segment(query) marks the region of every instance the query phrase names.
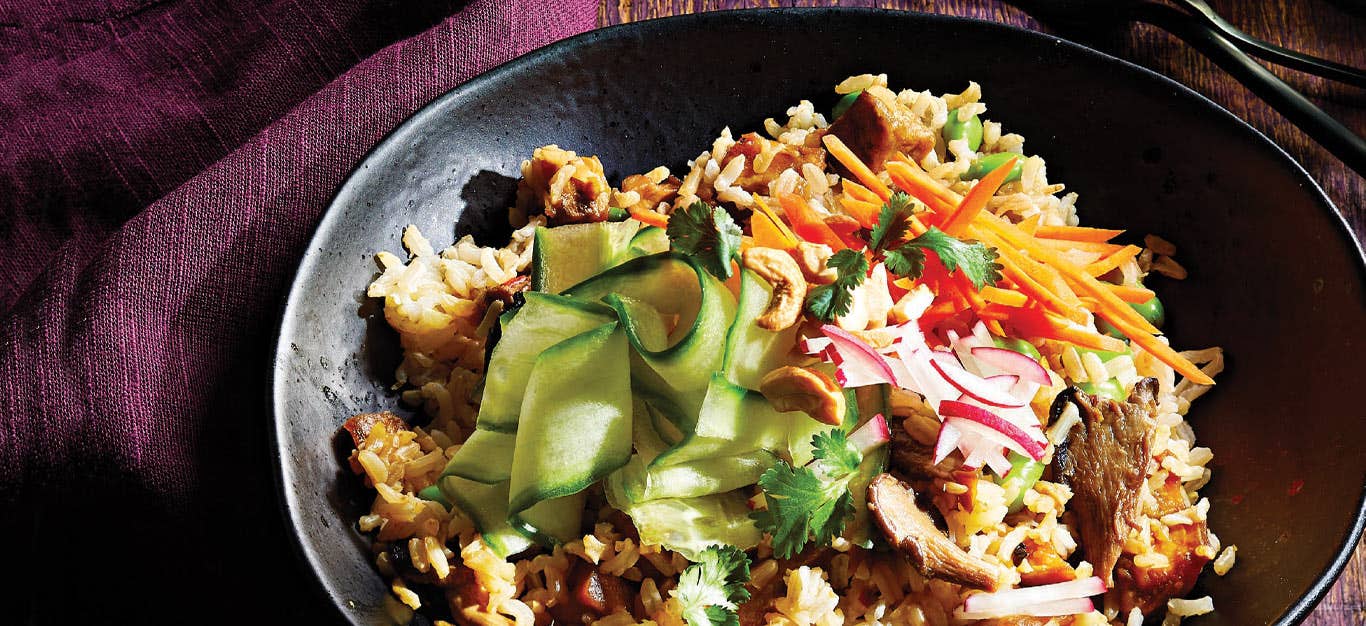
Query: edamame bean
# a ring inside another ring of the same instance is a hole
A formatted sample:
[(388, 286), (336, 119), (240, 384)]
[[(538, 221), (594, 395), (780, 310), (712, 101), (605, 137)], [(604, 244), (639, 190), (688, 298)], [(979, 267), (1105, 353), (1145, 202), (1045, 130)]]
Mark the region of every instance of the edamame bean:
[(1008, 511), (1012, 513), (1019, 510), (1023, 505), (1024, 493), (1030, 489), (1041, 477), (1045, 468), (1043, 464), (1012, 451), (1007, 458), (1011, 464), (1011, 470), (1001, 479), (1000, 484), (1004, 489), (1007, 497), (1013, 497), (1009, 505)]
[(1007, 349), (1023, 354), (1037, 361), (1041, 359), (1041, 355), (1037, 349), (1031, 344), (1023, 339), (1017, 338), (1003, 338), (993, 336), (993, 341), (996, 347)]
[[(1156, 327), (1161, 328), (1165, 322), (1165, 309), (1160, 300), (1155, 296), (1147, 302), (1141, 304), (1129, 303), (1130, 307), (1140, 314), (1143, 318)], [(1128, 340), (1123, 333), (1103, 319), (1098, 317), (1095, 322), (1098, 331), (1116, 338)]]
[(624, 221), (630, 217), (629, 213), (626, 209), (615, 207), (610, 207), (608, 213), (608, 221), (613, 222), (617, 222)]
[(963, 179), (980, 179), (1004, 164), (1012, 158), (1018, 158), (1017, 162), (1006, 177), (1005, 182), (1015, 181), (1020, 179), (1022, 172), (1024, 156), (1016, 153), (1003, 152), (986, 155), (975, 161), (963, 175)]
[(858, 90), (842, 97), (834, 106), (832, 110), (832, 121), (840, 117), (852, 106), (864, 90)]
[(982, 142), (983, 128), (980, 117), (974, 113), (966, 122), (959, 120), (958, 108), (948, 112), (948, 118), (942, 129), (942, 134), (946, 142), (962, 139), (966, 139), (970, 150), (977, 151), (980, 147)]
[(1123, 402), (1127, 400), (1127, 396), (1122, 385), (1118, 380), (1112, 378), (1098, 384), (1093, 382), (1082, 383), (1077, 385), (1079, 389), (1089, 394), (1111, 399), (1118, 402)]

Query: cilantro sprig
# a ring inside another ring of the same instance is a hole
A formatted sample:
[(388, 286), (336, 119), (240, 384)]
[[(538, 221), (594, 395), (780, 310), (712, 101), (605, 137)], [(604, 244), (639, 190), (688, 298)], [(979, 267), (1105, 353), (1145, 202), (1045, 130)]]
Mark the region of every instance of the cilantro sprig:
[(865, 280), (869, 267), (867, 259), (859, 252), (849, 248), (835, 253), (827, 261), (827, 267), (835, 269), (838, 275), (831, 284), (814, 287), (809, 293), (806, 302), (807, 309), (816, 317), (824, 321), (828, 321), (834, 318), (848, 313), (852, 303), (852, 291)]
[(743, 232), (725, 209), (719, 206), (710, 206), (699, 200), (684, 208), (676, 211), (670, 216), (666, 231), (672, 248), (697, 260), (707, 271), (724, 280), (732, 276), (732, 260), (739, 250)]
[(923, 275), (926, 263), (926, 251), (933, 252), (950, 274), (961, 270), (977, 289), (1000, 280), (1002, 266), (996, 262), (998, 255), (994, 249), (979, 242), (969, 242), (958, 239), (934, 227), (912, 239), (904, 241), (914, 209), (909, 195), (899, 192), (892, 195), (881, 208), (878, 220), (871, 232), (869, 244), (874, 255), (881, 254), (888, 270), (895, 274), (915, 279)]
[(750, 575), (750, 562), (744, 552), (733, 546), (725, 545), (713, 545), (705, 549), (698, 557), (696, 561), (681, 573), (677, 586), (671, 593), (679, 602), (684, 620), (690, 626), (738, 626), (738, 606), (751, 596), (745, 587)]
[(864, 456), (839, 428), (812, 436), (814, 461), (805, 467), (796, 467), (782, 459), (759, 478), (759, 485), (764, 493), (767, 509), (750, 514), (758, 527), (771, 535), (774, 553), (782, 558), (788, 558), (800, 552), (809, 543), (828, 545), (843, 532), (847, 522), (855, 510), (853, 496), (848, 486), (855, 476)]

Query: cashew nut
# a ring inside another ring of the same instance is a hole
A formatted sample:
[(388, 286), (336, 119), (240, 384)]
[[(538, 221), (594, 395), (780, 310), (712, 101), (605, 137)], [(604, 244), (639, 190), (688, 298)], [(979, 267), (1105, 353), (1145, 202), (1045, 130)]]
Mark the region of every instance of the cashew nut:
[(773, 331), (779, 331), (791, 327), (799, 320), (807, 291), (807, 285), (800, 268), (789, 254), (781, 250), (763, 247), (751, 247), (743, 253), (744, 265), (772, 285), (773, 292), (767, 310), (756, 319), (756, 324), (762, 328)]
[(760, 391), (779, 412), (803, 411), (816, 420), (826, 424), (838, 426), (842, 422), (845, 410), (845, 398), (839, 386), (826, 375), (816, 370), (785, 365), (770, 372), (761, 380)]
[(831, 284), (837, 276), (837, 271), (827, 266), (827, 262), (834, 252), (828, 245), (805, 242), (800, 242), (797, 247), (795, 256), (803, 274), (808, 282), (818, 285)]

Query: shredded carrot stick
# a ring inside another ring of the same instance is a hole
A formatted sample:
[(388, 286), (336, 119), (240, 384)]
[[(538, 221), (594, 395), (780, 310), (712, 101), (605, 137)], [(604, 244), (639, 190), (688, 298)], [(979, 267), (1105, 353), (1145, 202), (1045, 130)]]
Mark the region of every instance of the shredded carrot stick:
[(1034, 237), (1041, 226), (1045, 215), (1041, 212), (1033, 216), (1022, 221), (1018, 226), (1024, 231)]
[(1046, 226), (1039, 226), (1033, 234), (1040, 238), (1060, 240), (1094, 242), (1107, 242), (1126, 231), (1074, 226)]
[(783, 231), (781, 227), (774, 222), (774, 218), (771, 214), (761, 211), (754, 211), (751, 223), (751, 228), (755, 245), (784, 250), (793, 250), (798, 246), (795, 238), (789, 237)]
[(1155, 292), (1149, 289), (1139, 286), (1127, 286), (1110, 284), (1106, 283), (1105, 286), (1108, 289), (1122, 300), (1128, 303), (1142, 304), (1149, 301), (1156, 296)]
[(847, 179), (843, 179), (841, 183), (844, 194), (855, 199), (880, 205), (884, 201), (877, 194), (865, 187), (852, 180)]
[(1090, 242), (1041, 238), (1037, 238), (1039, 244), (1054, 250), (1066, 252), (1072, 250), (1077, 250), (1096, 253), (1103, 255), (1109, 255), (1124, 250), (1126, 246), (1101, 242)]
[(814, 243), (826, 244), (836, 251), (848, 248), (846, 244), (801, 197), (790, 193), (784, 193), (778, 197), (787, 216), (792, 223), (792, 229), (800, 239)]
[[(1012, 267), (1029, 278), (1029, 285), (1022, 284), (1022, 291), (1034, 297), (1051, 310), (1078, 323), (1083, 323), (1086, 319), (1085, 312), (1077, 309), (1082, 305), (1076, 295), (1057, 271), (1045, 264), (1024, 255), (1005, 243), (993, 233), (974, 225), (970, 230), (977, 238), (996, 248), (999, 255), (999, 260), (1008, 268)], [(1031, 293), (1035, 289), (1040, 290), (1046, 295)], [(1012, 277), (1017, 283), (1021, 282), (1018, 278)]]
[(1007, 256), (1003, 253), (997, 260), (1002, 264), (1005, 276), (1015, 283), (1017, 290), (1045, 307), (1060, 313), (1075, 310), (1075, 308), (1063, 301), (1027, 273), (1015, 262), (1019, 259)]
[(1028, 298), (1023, 292), (986, 285), (980, 291), (982, 299), (986, 301), (1006, 306), (1019, 307), (1023, 306), (1028, 302)]
[(1192, 363), (1181, 356), (1167, 345), (1151, 334), (1142, 332), (1127, 320), (1107, 315), (1104, 311), (1099, 315), (1143, 349), (1168, 365), (1194, 383), (1206, 385), (1211, 385), (1215, 382)]
[(828, 151), (833, 156), (863, 184), (875, 193), (885, 202), (891, 194), (890, 189), (878, 179), (869, 167), (865, 164), (836, 136), (832, 134), (826, 134), (822, 139)]
[(1097, 277), (1105, 274), (1117, 268), (1125, 262), (1136, 257), (1143, 250), (1137, 246), (1129, 245), (1085, 267), (1084, 270), (1092, 276)]
[(662, 214), (642, 207), (638, 208), (633, 206), (628, 208), (628, 212), (632, 218), (645, 224), (662, 228), (666, 228), (668, 223), (668, 216)]
[(933, 211), (943, 214), (950, 214), (961, 201), (961, 197), (946, 188), (917, 167), (901, 161), (887, 161), (887, 171), (894, 183), (904, 191), (924, 203)]
[(952, 213), (944, 220), (941, 230), (951, 235), (959, 235), (986, 207), (988, 202), (995, 194), (1019, 159), (1014, 157), (986, 175), (974, 186), (970, 190)]
[(1050, 325), (1053, 337), (1083, 347), (1098, 350), (1117, 352), (1121, 352), (1127, 349), (1127, 345), (1121, 340), (1107, 335), (1102, 335), (1045, 311), (1043, 315)]
[(881, 202), (870, 202), (847, 196), (840, 200), (840, 204), (844, 211), (860, 223), (862, 227), (872, 229), (876, 224), (881, 208)]
[(1150, 334), (1157, 334), (1158, 330), (1134, 310), (1107, 289), (1095, 278), (1060, 256), (1060, 254), (1038, 243), (1037, 239), (1030, 237), (1005, 220), (989, 213), (984, 213), (976, 223), (981, 226), (978, 231), (988, 231), (997, 235), (1006, 242), (1029, 252), (1031, 256), (1051, 266), (1061, 274), (1071, 287), (1097, 299), (1101, 307), (1096, 313), (1108, 312), (1113, 316), (1129, 321), (1130, 325)]
[(1007, 336), (999, 320), (991, 319), (983, 319), (983, 322), (990, 332), (998, 336)]
[(769, 218), (769, 219), (782, 233), (787, 239), (792, 241), (794, 248), (799, 240), (796, 235), (792, 231), (780, 217), (768, 207), (761, 197), (756, 194), (754, 198), (757, 209)]

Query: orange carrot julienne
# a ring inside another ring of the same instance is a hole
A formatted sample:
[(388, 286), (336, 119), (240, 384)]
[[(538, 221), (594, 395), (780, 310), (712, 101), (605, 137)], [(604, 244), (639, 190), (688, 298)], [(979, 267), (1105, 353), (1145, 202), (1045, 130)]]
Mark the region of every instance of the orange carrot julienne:
[(751, 228), (755, 245), (784, 250), (794, 250), (797, 246), (797, 241), (787, 236), (777, 224), (773, 222), (774, 217), (767, 213), (760, 211), (754, 211), (751, 223)]
[(1078, 250), (1108, 255), (1124, 250), (1126, 246), (1101, 242), (1090, 242), (1041, 238), (1036, 238), (1039, 244), (1058, 251)]
[(1128, 348), (1123, 341), (1116, 338), (1098, 333), (1071, 323), (1070, 321), (1056, 316), (1049, 312), (1043, 312), (1044, 316), (1050, 324), (1054, 337), (1082, 347), (1098, 350), (1117, 352), (1122, 352)]
[(1023, 306), (1028, 302), (1028, 297), (1023, 293), (1019, 291), (1001, 288), (989, 285), (985, 285), (980, 291), (982, 297), (985, 301), (1006, 306), (1019, 307)]
[(1150, 334), (1158, 334), (1157, 329), (1140, 315), (1106, 288), (1092, 276), (1060, 256), (1057, 252), (1039, 244), (1037, 239), (1026, 235), (1013, 225), (994, 215), (987, 213), (977, 222), (986, 230), (1001, 237), (1006, 242), (1029, 252), (1032, 256), (1056, 269), (1071, 286), (1097, 299), (1103, 311), (1109, 312), (1112, 316), (1127, 320), (1132, 326)]
[(986, 175), (974, 186), (970, 190), (953, 212), (948, 215), (941, 228), (944, 232), (956, 236), (985, 209), (989, 201), (995, 194), (1019, 159), (1012, 156), (1011, 159)]
[(1215, 384), (1212, 379), (1189, 361), (1151, 334), (1142, 332), (1124, 319), (1107, 315), (1102, 311), (1101, 316), (1108, 322), (1144, 350), (1168, 365), (1194, 383), (1208, 385)]
[(1117, 268), (1125, 262), (1136, 257), (1143, 250), (1137, 246), (1129, 245), (1085, 267), (1084, 270), (1092, 276), (1101, 276)]
[(1075, 310), (1068, 303), (1064, 302), (1018, 266), (1013, 259), (1003, 254), (997, 260), (1002, 264), (1004, 273), (1016, 286), (1018, 290), (1045, 307), (1060, 312)]
[(833, 156), (863, 184), (875, 193), (885, 202), (891, 194), (890, 189), (878, 179), (869, 167), (865, 164), (836, 136), (832, 134), (826, 134), (822, 139), (829, 153)]
[(794, 248), (799, 240), (795, 234), (779, 216), (769, 208), (760, 196), (756, 195), (754, 197), (756, 208), (770, 220), (787, 239), (793, 242)]
[(1142, 304), (1149, 301), (1156, 296), (1155, 292), (1149, 289), (1139, 286), (1131, 286), (1108, 284), (1107, 282), (1106, 287), (1108, 289), (1122, 300), (1128, 303)]
[(860, 223), (863, 228), (871, 228), (876, 224), (881, 208), (881, 202), (876, 203), (857, 199), (851, 197), (845, 197), (840, 200), (840, 204), (844, 211)]
[(943, 214), (950, 214), (962, 200), (957, 194), (945, 188), (920, 169), (901, 161), (888, 161), (886, 170), (894, 183), (904, 191), (924, 203), (933, 211)]
[(1098, 243), (1107, 242), (1126, 231), (1075, 226), (1060, 226), (1040, 225), (1033, 234), (1040, 238), (1060, 240), (1094, 242)]
[(800, 239), (814, 243), (826, 244), (836, 251), (844, 249), (848, 247), (835, 231), (820, 218), (806, 203), (801, 197), (790, 193), (783, 193), (778, 197), (787, 216), (792, 223), (792, 229)]
[(861, 201), (875, 203), (880, 205), (883, 201), (876, 193), (852, 180), (845, 179), (841, 181), (842, 189), (845, 195)]
[(1038, 213), (1032, 217), (1024, 220), (1019, 224), (1021, 230), (1035, 237), (1037, 232), (1041, 226), (1044, 218), (1044, 213)]
[(633, 206), (628, 208), (628, 212), (631, 217), (645, 224), (662, 228), (667, 228), (668, 220), (668, 216), (659, 213), (646, 208)]
[(998, 336), (1007, 336), (999, 320), (991, 319), (984, 319), (983, 322), (990, 332)]

